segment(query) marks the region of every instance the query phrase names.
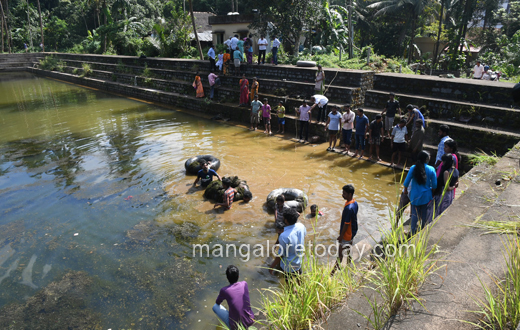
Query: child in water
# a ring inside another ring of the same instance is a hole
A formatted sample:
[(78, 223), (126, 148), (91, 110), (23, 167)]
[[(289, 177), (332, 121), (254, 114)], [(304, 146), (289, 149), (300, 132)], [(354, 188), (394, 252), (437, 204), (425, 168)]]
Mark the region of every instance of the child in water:
[(318, 207), (316, 204), (314, 204), (310, 206), (310, 218), (315, 218), (316, 216), (316, 212), (318, 211), (318, 216), (323, 216), (323, 214), (322, 212), (318, 210)]

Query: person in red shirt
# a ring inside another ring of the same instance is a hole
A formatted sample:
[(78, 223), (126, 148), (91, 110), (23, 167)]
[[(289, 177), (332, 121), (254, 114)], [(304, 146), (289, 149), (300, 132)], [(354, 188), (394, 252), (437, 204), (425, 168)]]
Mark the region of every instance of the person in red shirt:
[[(238, 282), (239, 275), (239, 271), (237, 267), (233, 265), (229, 265), (226, 270), (226, 276), (230, 284), (230, 285), (222, 288), (212, 309), (222, 322), (224, 322), (229, 329), (234, 330), (241, 326), (246, 329), (254, 323), (254, 315), (251, 308), (247, 282), (245, 281)], [(229, 307), (229, 311), (221, 305), (224, 300), (226, 300)]]
[(214, 208), (221, 206), (226, 210), (232, 209), (231, 208), (234, 198), (236, 191), (235, 189), (231, 187), (231, 182), (229, 178), (225, 178), (222, 180), (222, 184), (225, 190), (224, 195), (224, 202), (222, 203), (215, 203)]
[(344, 250), (346, 250), (347, 256), (347, 263), (351, 263), (350, 253), (354, 238), (358, 230), (357, 214), (358, 212), (358, 205), (353, 196), (355, 191), (354, 185), (349, 184), (342, 187), (342, 197), (346, 200), (342, 214), (341, 220), (340, 233), (337, 239), (340, 244), (338, 254), (338, 259), (331, 273), (332, 276), (338, 268), (339, 270), (344, 254)]

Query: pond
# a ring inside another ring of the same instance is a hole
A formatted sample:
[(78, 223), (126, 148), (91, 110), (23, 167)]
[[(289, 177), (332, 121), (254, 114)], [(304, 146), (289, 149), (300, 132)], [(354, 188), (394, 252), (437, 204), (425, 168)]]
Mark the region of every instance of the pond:
[[(299, 218), (320, 243), (333, 244), (338, 234), (342, 205), (341, 186), (351, 182), (356, 188), (355, 197), (360, 204), (358, 241), (388, 223), (388, 215), (396, 200), (399, 178), (391, 169), (325, 151), (326, 145), (301, 145), (286, 139), (265, 136), (262, 132), (252, 132), (242, 127), (203, 119), (180, 110), (163, 108), (155, 105), (24, 73), (11, 73), (0, 75), (0, 303), (3, 309), (10, 304), (22, 306), (41, 289), (60, 279), (70, 271), (82, 271), (90, 284), (76, 302), (61, 304), (57, 314), (88, 315), (99, 328), (126, 329), (203, 329), (214, 328), (218, 322), (211, 309), (220, 288), (228, 284), (224, 273), (228, 264), (239, 266), (241, 279), (248, 280), (253, 306), (258, 306), (259, 289), (278, 286), (279, 281), (264, 268), (270, 260), (266, 257), (253, 257), (246, 262), (240, 255), (222, 258), (193, 256), (192, 244), (273, 244), (276, 240), (273, 217), (263, 208), (268, 192), (281, 187), (294, 187), (307, 192), (311, 204), (318, 204), (323, 214), (314, 228), (306, 212)], [(220, 176), (236, 175), (247, 181), (254, 196), (249, 204), (236, 202), (230, 211), (214, 210), (211, 202), (204, 199), (202, 190), (191, 187), (195, 177), (185, 175), (184, 164), (186, 159), (199, 154), (212, 154), (221, 160)], [(74, 314), (69, 310), (79, 308), (83, 314)]]

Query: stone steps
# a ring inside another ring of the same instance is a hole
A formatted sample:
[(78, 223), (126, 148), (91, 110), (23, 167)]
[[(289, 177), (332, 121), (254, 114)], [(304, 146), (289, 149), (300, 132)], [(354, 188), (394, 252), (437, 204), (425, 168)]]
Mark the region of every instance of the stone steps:
[[(267, 90), (272, 91), (279, 96), (287, 95), (293, 98), (305, 98), (309, 99), (314, 93), (314, 83), (301, 82), (295, 81), (281, 81), (273, 79), (259, 78), (260, 90)], [(142, 75), (144, 68), (141, 66), (108, 64), (96, 62), (85, 62), (65, 59), (66, 65), (74, 67), (81, 68), (83, 62), (91, 65), (92, 69), (101, 71), (114, 72), (132, 75)], [(326, 96), (332, 101), (338, 103), (350, 103), (359, 98), (359, 89), (351, 87), (335, 86), (331, 86), (327, 91)], [(148, 68), (154, 78), (168, 80), (172, 79), (192, 82), (194, 78), (194, 73), (183, 71)], [(220, 75), (221, 81), (223, 86), (234, 87), (238, 90), (240, 77), (229, 75)], [(203, 74), (199, 71), (202, 82), (207, 84), (207, 75), (209, 72)], [(253, 78), (249, 77), (251, 84)]]
[(436, 98), (464, 102), (477, 103), (480, 105), (487, 105), (502, 106), (508, 108), (513, 104), (511, 93), (514, 84), (503, 82), (492, 82), (481, 80), (455, 78), (453, 79), (441, 78), (433, 76), (413, 75), (408, 75), (389, 73), (375, 74), (372, 90), (391, 92), (410, 95), (427, 95), (432, 98)]
[[(469, 124), (463, 124), (446, 120), (430, 119), (426, 119), (427, 124), (426, 131), (426, 143), (434, 144), (438, 143), (438, 137), (437, 133), (440, 126), (446, 123), (450, 128), (450, 137), (456, 140), (461, 147), (473, 150), (480, 149), (488, 153), (495, 152), (500, 155), (504, 154), (520, 140), (520, 133), (514, 130), (501, 128), (495, 129)], [(364, 108), (365, 112), (372, 121), (377, 114), (381, 113), (381, 109), (376, 109)]]
[[(402, 94), (396, 94), (399, 100), (402, 111), (404, 112), (407, 104), (413, 104), (422, 107), (426, 107), (426, 111), (422, 110), (424, 114), (433, 119), (446, 119), (454, 121), (458, 121), (461, 116), (471, 118), (470, 122), (479, 125), (488, 125), (488, 127), (506, 127), (516, 129), (520, 129), (520, 107), (513, 107), (497, 106), (444, 99), (434, 98), (429, 96)], [(365, 95), (365, 107), (384, 109), (388, 100), (388, 92), (372, 90), (369, 90)]]

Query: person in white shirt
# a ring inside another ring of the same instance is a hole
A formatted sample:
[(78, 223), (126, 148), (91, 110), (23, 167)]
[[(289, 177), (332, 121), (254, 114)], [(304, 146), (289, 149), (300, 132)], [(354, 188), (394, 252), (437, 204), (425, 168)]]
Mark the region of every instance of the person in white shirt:
[(276, 36), (273, 36), (274, 40), (272, 44), (272, 48), (273, 60), (274, 65), (277, 65), (278, 63), (277, 53), (280, 45), (280, 42)]
[(215, 69), (215, 59), (216, 55), (215, 52), (214, 45), (211, 45), (210, 48), (207, 53), (209, 59), (210, 65), (210, 71), (216, 70)]
[(328, 99), (328, 98), (322, 95), (317, 94), (313, 96), (312, 96), (310, 100), (313, 104), (311, 108), (312, 111), (317, 105), (318, 109), (317, 123), (322, 122), (324, 122), (328, 115), (327, 111)]
[(231, 41), (232, 37), (229, 37), (226, 41), (222, 42), (227, 46), (227, 51), (230, 55), (231, 53)]
[(231, 39), (231, 49), (232, 51), (237, 50), (238, 43), (239, 39), (238, 41), (238, 35), (236, 35), (232, 38)]
[(344, 147), (348, 155), (351, 144), (351, 138), (353, 129), (353, 125), (355, 116), (354, 112), (350, 109), (351, 105), (349, 104), (345, 104), (344, 107), (344, 112), (342, 116), (342, 120), (343, 124), (342, 129), (342, 133), (344, 145)]
[(484, 73), (484, 69), (479, 60), (477, 60), (477, 62), (473, 69), (473, 79), (482, 79), (483, 73)]
[(264, 64), (265, 62), (266, 49), (267, 49), (268, 42), (262, 34), (259, 40), (258, 39), (259, 55), (258, 60), (258, 64)]
[(401, 159), (401, 153), (406, 151), (406, 144), (408, 140), (408, 131), (406, 125), (406, 121), (403, 117), (398, 124), (394, 127), (391, 134), (392, 134), (393, 138), (391, 141), (391, 147), (393, 152), (391, 159), (391, 165), (389, 166), (394, 166), (394, 158), (397, 153), (398, 155), (398, 160), (397, 165), (400, 165)]
[(491, 76), (489, 72), (489, 67), (487, 66), (484, 67), (484, 72), (482, 76), (482, 79), (485, 80), (491, 80)]

